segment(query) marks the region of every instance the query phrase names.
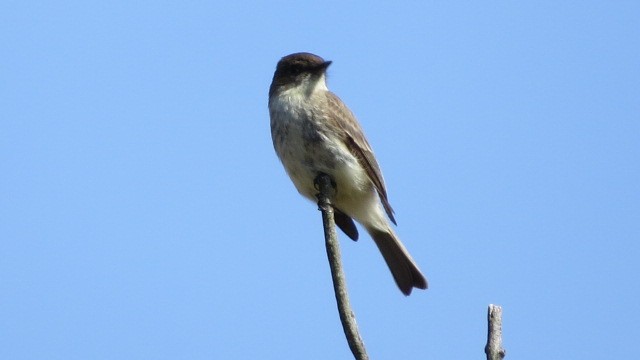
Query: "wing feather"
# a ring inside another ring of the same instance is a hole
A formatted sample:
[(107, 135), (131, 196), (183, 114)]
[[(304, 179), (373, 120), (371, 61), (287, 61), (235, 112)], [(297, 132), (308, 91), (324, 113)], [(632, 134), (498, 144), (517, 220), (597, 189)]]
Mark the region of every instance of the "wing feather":
[(395, 225), (394, 212), (388, 200), (387, 192), (381, 171), (372, 149), (365, 137), (362, 129), (352, 112), (348, 109), (336, 95), (328, 91), (327, 93), (329, 104), (328, 108), (335, 114), (329, 114), (329, 119), (342, 119), (333, 124), (342, 135), (346, 146), (357, 159), (366, 172), (373, 184), (388, 216)]

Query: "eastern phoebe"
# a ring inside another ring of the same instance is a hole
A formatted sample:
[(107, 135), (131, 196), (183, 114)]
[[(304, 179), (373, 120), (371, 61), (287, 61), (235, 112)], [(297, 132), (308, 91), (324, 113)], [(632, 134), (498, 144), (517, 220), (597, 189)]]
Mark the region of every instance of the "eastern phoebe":
[(378, 163), (361, 127), (352, 113), (338, 97), (328, 90), (326, 83), (326, 71), (331, 62), (311, 53), (296, 53), (284, 57), (278, 62), (269, 91), (269, 106), (271, 131), (274, 148), (286, 171), (300, 194), (313, 201), (317, 192), (313, 182), (321, 172), (329, 175), (335, 185), (335, 194), (331, 201), (334, 208), (336, 225), (353, 240), (359, 239), (353, 218), (364, 227), (373, 239), (381, 252), (399, 288), (406, 295), (410, 295), (412, 288), (427, 289), (427, 282), (415, 262), (392, 229), (387, 217), (395, 224), (394, 213), (389, 203), (383, 178)]

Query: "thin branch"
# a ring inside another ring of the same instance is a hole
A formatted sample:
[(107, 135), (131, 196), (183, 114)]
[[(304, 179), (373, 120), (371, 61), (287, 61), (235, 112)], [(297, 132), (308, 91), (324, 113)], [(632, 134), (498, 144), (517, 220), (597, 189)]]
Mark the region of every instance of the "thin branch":
[(487, 343), (485, 347), (485, 352), (487, 356), (487, 360), (500, 360), (504, 358), (506, 354), (505, 350), (502, 346), (502, 308), (496, 305), (490, 304), (488, 308), (488, 332)]
[(326, 250), (330, 265), (335, 296), (337, 303), (341, 323), (350, 348), (356, 360), (369, 360), (368, 356), (357, 326), (354, 313), (351, 309), (345, 277), (342, 267), (339, 244), (335, 228), (334, 211), (330, 199), (335, 191), (330, 177), (325, 174), (321, 174), (315, 179), (315, 183), (319, 192), (317, 195), (319, 209), (322, 213)]

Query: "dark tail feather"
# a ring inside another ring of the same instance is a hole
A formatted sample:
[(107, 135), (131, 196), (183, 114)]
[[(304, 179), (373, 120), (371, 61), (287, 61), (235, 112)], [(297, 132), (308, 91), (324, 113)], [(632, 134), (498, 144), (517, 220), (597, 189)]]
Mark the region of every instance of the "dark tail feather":
[(359, 240), (358, 239), (358, 232), (354, 222), (351, 218), (338, 209), (334, 207), (334, 220), (337, 226), (350, 238), (355, 241)]
[(396, 283), (402, 292), (406, 295), (410, 295), (412, 288), (426, 289), (428, 285), (426, 280), (406, 249), (400, 241), (392, 231), (386, 232), (375, 229), (368, 229), (368, 231), (378, 247), (390, 270)]

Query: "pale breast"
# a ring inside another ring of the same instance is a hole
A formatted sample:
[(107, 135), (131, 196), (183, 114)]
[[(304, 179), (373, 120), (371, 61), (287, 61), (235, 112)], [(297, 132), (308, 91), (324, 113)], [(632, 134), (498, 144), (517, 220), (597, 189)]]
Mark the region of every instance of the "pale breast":
[(323, 125), (325, 114), (306, 99), (304, 103), (293, 94), (288, 94), (275, 97), (270, 103), (271, 128), (274, 147), (288, 174), (294, 183), (299, 192), (313, 200), (316, 193), (313, 182), (318, 173), (327, 173), (337, 182), (339, 197), (355, 196), (370, 186), (370, 182), (365, 172), (351, 153), (337, 135), (330, 132), (328, 127)]

